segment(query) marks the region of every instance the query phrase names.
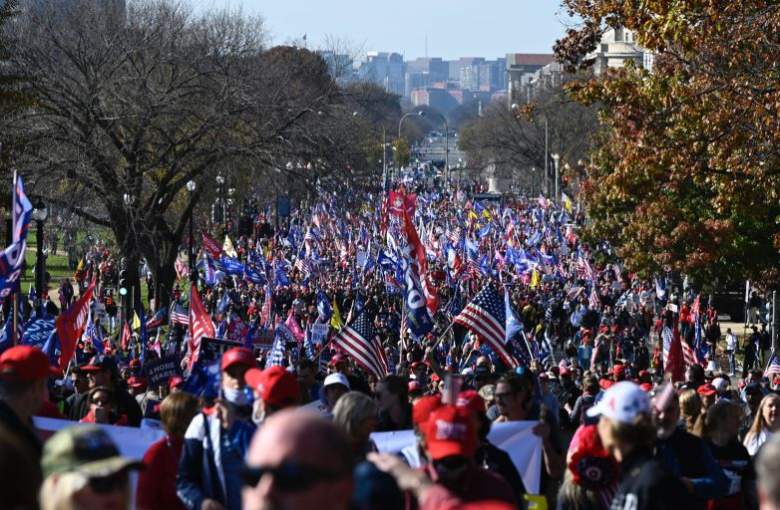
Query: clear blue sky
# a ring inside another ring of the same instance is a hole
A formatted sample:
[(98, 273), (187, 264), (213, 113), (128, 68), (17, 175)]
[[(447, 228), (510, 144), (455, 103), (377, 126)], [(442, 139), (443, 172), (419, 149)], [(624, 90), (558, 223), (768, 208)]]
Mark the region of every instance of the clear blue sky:
[(308, 47), (321, 48), (328, 36), (348, 41), (350, 46), (357, 49), (401, 52), (408, 59), (424, 56), (426, 34), (428, 41), (428, 55), (451, 59), (463, 56), (475, 56), (495, 58), (511, 52), (550, 53), (553, 42), (564, 33), (568, 21), (557, 0), (395, 0), (391, 2), (372, 0), (192, 0), (201, 8), (230, 6), (242, 8), (245, 13), (262, 14), (275, 44), (298, 40), (306, 33)]

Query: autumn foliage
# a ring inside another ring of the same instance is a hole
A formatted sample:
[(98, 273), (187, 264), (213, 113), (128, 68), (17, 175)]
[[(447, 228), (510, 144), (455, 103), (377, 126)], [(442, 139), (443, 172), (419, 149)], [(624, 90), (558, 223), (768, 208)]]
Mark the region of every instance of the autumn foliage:
[(780, 254), (780, 4), (756, 0), (709, 0), (625, 2), (621, 0), (564, 0), (564, 6), (583, 22), (580, 30), (572, 30), (556, 46), (557, 58), (572, 68), (588, 66), (585, 55), (596, 47), (599, 32), (606, 27), (624, 27), (634, 32), (637, 42), (655, 54), (652, 72), (632, 66), (610, 71), (600, 77), (570, 85), (570, 91), (579, 101), (600, 106), (601, 129), (584, 190), (591, 222), (591, 234), (611, 241), (630, 269), (649, 275), (667, 270), (683, 271), (705, 286), (722, 285), (747, 278), (761, 281), (768, 287), (776, 287)]

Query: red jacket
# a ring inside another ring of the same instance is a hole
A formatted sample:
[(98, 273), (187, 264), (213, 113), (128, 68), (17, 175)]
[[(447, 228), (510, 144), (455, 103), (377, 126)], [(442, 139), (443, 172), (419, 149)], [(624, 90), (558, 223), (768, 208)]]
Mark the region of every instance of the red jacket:
[(136, 508), (140, 510), (187, 510), (181, 502), (176, 495), (176, 478), (183, 445), (183, 438), (170, 436), (166, 436), (151, 445), (143, 457), (145, 468), (139, 472), (136, 496)]

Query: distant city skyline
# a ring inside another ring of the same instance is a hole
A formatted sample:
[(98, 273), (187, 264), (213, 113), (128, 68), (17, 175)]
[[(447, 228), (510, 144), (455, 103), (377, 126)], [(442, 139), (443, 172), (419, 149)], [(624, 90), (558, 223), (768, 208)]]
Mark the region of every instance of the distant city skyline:
[(332, 0), (328, 2), (312, 0), (193, 0), (198, 8), (241, 8), (246, 14), (260, 14), (264, 19), (273, 44), (282, 44), (300, 40), (306, 34), (306, 45), (313, 49), (327, 49), (327, 40), (331, 38), (344, 42), (362, 59), (368, 51), (399, 52), (406, 61), (426, 56), (426, 35), (427, 39), (427, 56), (451, 60), (463, 57), (484, 57), (490, 59), (503, 57), (508, 53), (551, 53), (554, 42), (564, 34), (567, 21), (558, 1), (484, 0), (479, 3), (466, 3), (461, 0), (396, 0), (388, 10), (380, 10), (370, 2), (355, 0)]

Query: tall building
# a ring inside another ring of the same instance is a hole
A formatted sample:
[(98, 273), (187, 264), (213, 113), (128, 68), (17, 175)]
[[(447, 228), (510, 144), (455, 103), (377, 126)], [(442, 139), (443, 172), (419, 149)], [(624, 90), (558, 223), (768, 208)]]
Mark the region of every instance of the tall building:
[(586, 56), (586, 59), (593, 61), (593, 70), (596, 75), (600, 75), (608, 69), (622, 67), (628, 61), (633, 61), (638, 68), (652, 69), (653, 57), (652, 53), (637, 44), (632, 31), (624, 28), (610, 28), (604, 32), (597, 49)]
[(420, 58), (406, 62), (405, 84), (404, 93), (405, 97), (411, 97), (411, 91), (415, 89), (426, 88), (435, 84), (442, 83), (446, 84), (449, 80), (449, 68), (448, 63), (439, 58)]
[(400, 54), (393, 52), (368, 52), (366, 60), (359, 68), (358, 75), (360, 79), (373, 82), (385, 88), (386, 91), (394, 94), (403, 95), (405, 91), (405, 67), (403, 58)]
[(535, 72), (554, 61), (554, 54), (533, 54), (513, 53), (506, 56), (507, 89), (508, 103), (512, 103), (526, 100), (522, 96), (530, 79), (530, 76)]
[(479, 81), (480, 70), (480, 66), (485, 63), (485, 59), (481, 57), (463, 57), (458, 60), (459, 70), (459, 83), (461, 88), (467, 90), (479, 90), (480, 80)]

